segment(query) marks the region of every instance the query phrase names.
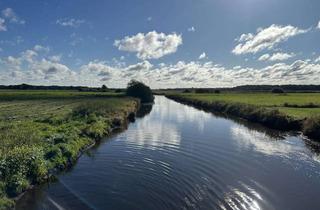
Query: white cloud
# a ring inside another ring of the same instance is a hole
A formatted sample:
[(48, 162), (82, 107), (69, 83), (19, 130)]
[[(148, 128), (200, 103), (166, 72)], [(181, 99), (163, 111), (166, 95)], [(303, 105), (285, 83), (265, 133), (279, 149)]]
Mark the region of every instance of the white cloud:
[(198, 60), (199, 58), (200, 60), (203, 59), (207, 58), (206, 53), (204, 52), (199, 56)]
[(320, 22), (319, 20), (317, 27), (317, 29), (320, 29)]
[(39, 55), (38, 54), (36, 51), (32, 50), (27, 50), (21, 53), (21, 59), (22, 59), (30, 63), (33, 63), (35, 57)]
[(293, 53), (287, 54), (289, 53), (275, 53), (268, 59), (271, 61), (281, 61), (286, 60), (295, 56), (295, 54)]
[(227, 87), (248, 84), (300, 84), (304, 83), (319, 84), (320, 78), (320, 62), (316, 64), (315, 60), (296, 60), (290, 64), (282, 63), (277, 63), (261, 68), (254, 68), (239, 66), (230, 67), (230, 68), (212, 62), (194, 61), (188, 62), (180, 61), (173, 64), (166, 64), (162, 63), (154, 65), (146, 60), (134, 64), (128, 65), (96, 60), (80, 65), (78, 71), (73, 70), (66, 65), (60, 62), (60, 58), (53, 59), (53, 55), (48, 55), (42, 51), (36, 52), (33, 48), (20, 53), (18, 57), (10, 56), (1, 59), (0, 72), (1, 77), (0, 80), (2, 84), (15, 83), (49, 84), (98, 86), (105, 84), (110, 87), (125, 87), (128, 82), (132, 79), (140, 80), (154, 88), (175, 87)]
[(261, 56), (260, 56), (258, 60), (260, 61), (264, 61), (269, 59), (270, 57), (270, 55), (269, 54), (265, 54)]
[(56, 24), (66, 27), (71, 27), (76, 28), (80, 26), (82, 24), (86, 22), (83, 20), (71, 18), (64, 18), (62, 19), (58, 19), (56, 22)]
[(191, 32), (195, 32), (195, 29), (193, 25), (192, 27), (188, 28), (188, 31)]
[(169, 54), (173, 53), (177, 51), (178, 46), (182, 44), (182, 39), (181, 35), (177, 35), (176, 33), (169, 34), (167, 35), (163, 33), (157, 33), (156, 31), (152, 31), (146, 34), (140, 33), (130, 37), (128, 36), (120, 40), (115, 40), (114, 44), (119, 50), (131, 52), (137, 52), (136, 56), (140, 59), (157, 59)]
[[(137, 79), (142, 81), (154, 88), (173, 87), (224, 87), (248, 84), (292, 84), (311, 83), (320, 79), (320, 64), (314, 64), (308, 61), (298, 60), (291, 64), (279, 63), (259, 69), (237, 66), (231, 69), (209, 62), (186, 62), (180, 61), (175, 64), (168, 65), (164, 64), (154, 66), (147, 61), (131, 65), (127, 67), (114, 67), (110, 66), (105, 63), (99, 63), (99, 67), (93, 68), (91, 66), (91, 76), (83, 74), (86, 78), (90, 78), (91, 82), (96, 81), (94, 84), (99, 84), (107, 74), (109, 86), (118, 86), (125, 87), (126, 83), (131, 79)], [(89, 66), (84, 66), (87, 70)], [(106, 72), (108, 73), (101, 73), (101, 71)]]
[(9, 69), (10, 70), (19, 70), (21, 69), (20, 65), (21, 67), (21, 60), (22, 59), (11, 56), (6, 57), (8, 58), (1, 59), (1, 62), (5, 64)]
[(45, 47), (41, 45), (35, 45), (33, 49), (34, 49), (34, 50), (39, 52), (40, 51), (49, 52), (50, 50), (50, 48), (49, 47)]
[(15, 12), (14, 12), (12, 8), (7, 8), (3, 10), (2, 9), (2, 13), (1, 11), (3, 17), (8, 20), (9, 20), (9, 22), (20, 24), (25, 24), (25, 20), (24, 20), (17, 16)]
[(271, 55), (267, 54), (262, 55), (258, 60), (263, 61), (267, 61), (265, 60), (272, 61), (282, 61), (286, 60), (295, 56), (295, 54), (293, 53), (287, 54), (289, 53), (284, 53), (278, 52), (280, 53), (275, 53)]
[(62, 55), (52, 55), (54, 56), (49, 56), (49, 60), (53, 62), (60, 62), (61, 60)]
[(152, 19), (151, 15), (150, 17), (147, 18), (147, 21), (151, 21)]
[(315, 59), (315, 63), (320, 63), (320, 55), (319, 57)]
[(276, 25), (274, 24), (267, 28), (262, 28), (258, 29), (256, 34), (242, 34), (237, 40), (239, 43), (231, 52), (237, 55), (251, 53), (256, 53), (265, 49), (271, 49), (278, 45), (278, 44), (287, 40), (291, 37), (295, 36), (299, 34), (305, 33), (309, 30), (300, 29), (296, 27), (290, 25), (286, 26)]
[(2, 18), (0, 18), (0, 31), (7, 31), (7, 28), (5, 24), (5, 20)]

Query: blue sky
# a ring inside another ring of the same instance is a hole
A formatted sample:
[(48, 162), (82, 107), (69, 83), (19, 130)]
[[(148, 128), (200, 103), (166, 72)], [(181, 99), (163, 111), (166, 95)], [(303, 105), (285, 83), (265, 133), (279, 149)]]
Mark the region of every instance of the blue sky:
[(130, 79), (138, 79), (154, 87), (210, 87), (233, 86), (245, 84), (320, 84), (320, 2), (316, 0), (171, 0), (154, 1), (150, 0), (116, 0), (112, 1), (92, 0), (34, 0), (30, 1), (14, 0), (1, 0), (0, 5), (0, 84), (18, 84), (23, 82), (33, 84), (81, 85), (98, 86), (105, 84), (111, 87), (124, 87)]

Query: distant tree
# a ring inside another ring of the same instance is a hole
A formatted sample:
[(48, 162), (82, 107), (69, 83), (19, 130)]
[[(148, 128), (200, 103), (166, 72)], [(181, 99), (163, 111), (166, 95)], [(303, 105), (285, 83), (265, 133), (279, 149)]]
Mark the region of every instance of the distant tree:
[(191, 90), (187, 89), (186, 89), (182, 92), (185, 93), (191, 93)]
[(149, 103), (154, 101), (154, 97), (152, 92), (150, 88), (143, 83), (135, 80), (131, 80), (128, 84), (127, 86), (126, 93), (127, 96), (135, 97), (140, 99), (142, 103)]
[(106, 85), (102, 85), (101, 90), (104, 92), (106, 92), (108, 89)]
[(285, 93), (283, 89), (281, 88), (273, 88), (271, 92), (274, 93), (279, 93), (277, 94)]
[(222, 92), (219, 90), (214, 90), (214, 93), (219, 94)]
[(195, 89), (195, 93), (209, 93), (212, 92), (208, 89), (204, 88), (197, 88), (199, 89)]

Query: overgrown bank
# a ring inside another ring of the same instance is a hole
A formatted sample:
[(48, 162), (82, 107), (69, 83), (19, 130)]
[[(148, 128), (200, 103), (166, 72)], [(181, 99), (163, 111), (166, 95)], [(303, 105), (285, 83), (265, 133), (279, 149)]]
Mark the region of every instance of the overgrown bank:
[(288, 131), (289, 130), (293, 130), (302, 131), (304, 135), (316, 141), (320, 141), (320, 117), (308, 117), (301, 119), (295, 118), (284, 113), (275, 108), (268, 108), (254, 105), (250, 104), (240, 103), (221, 101), (209, 101), (193, 98), (195, 97), (187, 97), (182, 94), (167, 94), (166, 97), (168, 98), (184, 104), (191, 105), (195, 107), (203, 109), (207, 111), (223, 113), (237, 117), (245, 119), (251, 122), (259, 123), (271, 128)]
[(139, 101), (132, 98), (113, 98), (100, 96), (88, 98), (82, 97), (58, 99), (18, 100), (2, 101), (0, 103), (1, 112), (0, 119), (0, 209), (11, 209), (14, 205), (14, 201), (11, 199), (20, 194), (33, 185), (47, 180), (51, 174), (70, 166), (75, 162), (82, 151), (99, 141), (104, 137), (109, 135), (117, 128), (125, 127), (128, 121), (128, 117), (132, 112), (136, 112), (139, 106)]

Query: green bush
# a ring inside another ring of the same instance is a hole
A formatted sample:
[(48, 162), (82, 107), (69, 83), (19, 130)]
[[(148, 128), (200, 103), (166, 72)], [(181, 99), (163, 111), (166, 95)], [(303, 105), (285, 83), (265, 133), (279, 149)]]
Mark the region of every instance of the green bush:
[(149, 103), (154, 101), (154, 97), (152, 92), (150, 88), (141, 82), (134, 80), (133, 80), (129, 82), (127, 87), (126, 94), (127, 96), (139, 98), (141, 101), (141, 103)]
[(0, 167), (1, 179), (5, 181), (6, 185), (6, 191), (9, 196), (14, 196), (24, 191), (28, 187), (29, 183), (36, 183), (41, 182), (43, 178), (47, 173), (47, 167), (45, 162), (43, 158), (44, 154), (43, 150), (39, 147), (19, 146), (21, 147), (16, 147), (8, 152), (7, 154), (1, 157), (0, 163)]

